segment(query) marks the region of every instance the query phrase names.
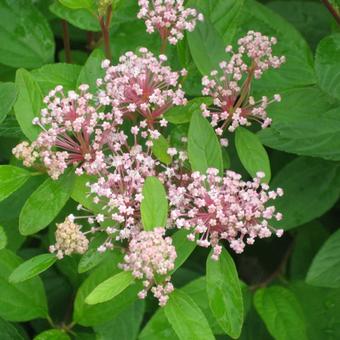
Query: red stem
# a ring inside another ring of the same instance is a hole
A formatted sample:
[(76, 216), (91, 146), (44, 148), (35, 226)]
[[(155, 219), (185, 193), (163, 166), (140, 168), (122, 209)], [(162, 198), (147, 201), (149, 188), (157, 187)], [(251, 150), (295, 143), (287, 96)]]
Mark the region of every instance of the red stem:
[(324, 4), (327, 8), (329, 11), (333, 16), (339, 25), (340, 25), (340, 16), (328, 0), (322, 0)]
[(103, 16), (99, 17), (99, 21), (103, 37), (104, 43), (105, 54), (107, 59), (111, 60), (112, 58), (110, 46), (110, 34), (109, 36), (110, 30), (110, 26), (112, 15), (112, 9), (110, 5), (107, 9), (106, 21)]
[(72, 63), (72, 58), (70, 42), (70, 38), (69, 33), (68, 24), (65, 20), (61, 20), (63, 32), (63, 40), (65, 55), (65, 59), (66, 63)]

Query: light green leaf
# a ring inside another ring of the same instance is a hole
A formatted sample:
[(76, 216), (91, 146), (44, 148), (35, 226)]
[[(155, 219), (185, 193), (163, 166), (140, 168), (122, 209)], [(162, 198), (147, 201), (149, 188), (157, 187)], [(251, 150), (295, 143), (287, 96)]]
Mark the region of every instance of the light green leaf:
[(0, 165), (0, 201), (5, 199), (21, 187), (30, 177), (31, 173), (24, 169), (17, 167), (9, 165)]
[(145, 181), (143, 188), (142, 195), (143, 193), (143, 199), (141, 203), (141, 209), (142, 221), (144, 229), (148, 231), (152, 230), (157, 227), (165, 227), (167, 222), (168, 214), (168, 202), (165, 190), (163, 184), (155, 177), (148, 177)]
[(254, 178), (257, 172), (264, 172), (266, 176), (264, 180), (269, 183), (271, 177), (271, 173), (269, 157), (258, 136), (250, 131), (242, 127), (237, 127), (235, 134), (235, 144), (238, 155), (241, 162), (244, 167), (250, 175)]
[(207, 260), (207, 265), (206, 286), (210, 308), (215, 318), (222, 329), (230, 336), (235, 339), (239, 337), (241, 333), (244, 318), (243, 301), (240, 283), (234, 261), (225, 249), (223, 249), (218, 261), (211, 259), (212, 251)]
[(0, 123), (3, 121), (12, 108), (15, 102), (17, 96), (17, 92), (14, 83), (10, 82), (6, 82), (8, 83), (0, 83)]
[(255, 308), (265, 323), (270, 334), (277, 340), (293, 340), (291, 339), (307, 340), (306, 327), (305, 321), (302, 309), (299, 303), (292, 292), (283, 287), (277, 286), (272, 286), (272, 287), (260, 289), (255, 293), (254, 300)]
[(152, 152), (157, 159), (163, 163), (167, 165), (169, 165), (170, 164), (172, 160), (171, 156), (167, 153), (168, 149), (170, 146), (167, 140), (163, 135), (159, 135), (161, 136), (156, 140), (153, 140)]
[(207, 120), (202, 115), (200, 112), (195, 112), (192, 116), (189, 129), (188, 138), (188, 156), (193, 171), (198, 171), (203, 174), (204, 174), (208, 168), (217, 168), (222, 176), (223, 171), (223, 161), (221, 147), (217, 137), (213, 129)]
[(21, 264), (12, 272), (9, 278), (9, 283), (18, 283), (26, 281), (36, 276), (45, 271), (55, 263), (57, 259), (55, 255), (47, 253), (48, 254), (43, 254), (35, 256)]
[(198, 339), (211, 340), (215, 339), (207, 320), (203, 313), (193, 300), (186, 294), (179, 290), (175, 290), (170, 296), (169, 300), (164, 308), (165, 314), (169, 322), (180, 340), (189, 340)]
[(1, 250), (6, 247), (7, 243), (7, 237), (4, 229), (0, 224), (0, 250)]
[(34, 337), (34, 340), (68, 340), (72, 339), (62, 330), (56, 329), (52, 329), (43, 332)]
[(31, 1), (21, 0), (5, 0), (0, 2), (0, 39), (1, 43), (0, 48), (0, 63), (17, 68), (20, 67), (32, 68), (39, 67), (44, 64), (53, 61), (55, 46), (53, 34), (47, 20), (33, 5)]
[(330, 236), (319, 251), (314, 258), (312, 263), (309, 269), (306, 280), (309, 284), (322, 287), (336, 288), (340, 288), (340, 246), (339, 248), (340, 240), (340, 230), (338, 230)]
[(29, 72), (24, 69), (18, 69), (16, 73), (16, 78), (15, 82), (16, 88), (18, 92), (18, 97), (14, 107), (15, 114), (18, 122), (24, 134), (32, 141), (36, 139), (41, 131), (41, 129), (37, 126), (33, 125), (32, 121), (36, 117), (40, 116), (40, 112), (42, 103), (42, 96), (41, 91), (38, 85), (34, 80)]
[(52, 222), (69, 199), (72, 191), (74, 176), (74, 172), (70, 172), (64, 174), (60, 179), (56, 181), (49, 178), (29, 197), (21, 211), (19, 219), (19, 230), (22, 235), (31, 235), (45, 228), (48, 224)]
[(92, 9), (94, 5), (94, 0), (59, 0), (59, 1), (62, 5), (71, 9)]

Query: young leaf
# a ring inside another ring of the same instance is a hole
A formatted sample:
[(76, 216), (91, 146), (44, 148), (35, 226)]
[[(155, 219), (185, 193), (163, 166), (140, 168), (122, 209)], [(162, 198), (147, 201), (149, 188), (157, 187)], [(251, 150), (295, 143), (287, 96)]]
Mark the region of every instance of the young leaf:
[(21, 259), (9, 250), (4, 249), (0, 251), (0, 316), (9, 321), (20, 322), (26, 321), (41, 317), (45, 318), (48, 314), (46, 298), (42, 281), (37, 277), (22, 283), (16, 284), (12, 284), (7, 281), (12, 271), (22, 263)]
[(6, 83), (0, 83), (0, 123), (3, 121), (12, 108), (15, 102), (17, 96), (17, 92), (14, 83), (8, 82)]
[(37, 335), (34, 339), (35, 340), (71, 340), (71, 339), (63, 330), (57, 329), (52, 329), (43, 332)]
[(45, 271), (55, 263), (57, 259), (55, 255), (47, 253), (33, 257), (20, 265), (12, 272), (9, 278), (9, 283), (18, 283), (26, 281), (36, 276)]
[(211, 259), (211, 252), (207, 260), (206, 286), (210, 308), (215, 318), (222, 329), (230, 336), (235, 339), (239, 337), (241, 333), (244, 317), (243, 301), (240, 283), (235, 265), (233, 260), (227, 251), (223, 249), (218, 261)]
[(152, 230), (157, 227), (165, 227), (166, 225), (168, 214), (168, 203), (166, 193), (163, 185), (157, 178), (153, 177), (148, 177), (145, 181), (143, 188), (143, 199), (141, 203), (141, 209), (142, 221), (144, 229), (148, 231)]
[(215, 339), (207, 320), (203, 313), (193, 300), (186, 294), (179, 290), (175, 290), (170, 296), (169, 300), (164, 308), (165, 314), (169, 322), (180, 340), (187, 340), (198, 339), (211, 340)]
[(0, 1), (0, 8), (1, 17), (0, 24), (0, 63), (18, 68), (19, 67), (33, 68), (38, 67), (53, 60), (55, 46), (53, 34), (47, 20), (36, 8), (31, 1), (21, 0), (13, 1)]
[(188, 156), (193, 171), (198, 171), (204, 174), (208, 168), (217, 168), (222, 176), (223, 170), (223, 161), (221, 147), (217, 137), (213, 129), (207, 120), (202, 115), (200, 112), (195, 112), (192, 116), (189, 129), (188, 140)]
[(7, 237), (4, 229), (0, 224), (0, 250), (6, 247), (7, 243)]
[(170, 164), (172, 160), (171, 156), (167, 153), (169, 147), (170, 147), (168, 142), (163, 135), (159, 135), (161, 136), (157, 140), (153, 140), (152, 152), (156, 157), (159, 160), (163, 163), (167, 165), (169, 165)]
[(247, 171), (253, 178), (256, 177), (256, 173), (260, 171), (264, 172), (266, 176), (264, 180), (269, 183), (271, 177), (271, 173), (269, 157), (258, 136), (250, 131), (242, 127), (237, 127), (235, 134), (235, 144), (238, 155), (241, 162), (244, 167)]
[(31, 235), (45, 228), (48, 224), (52, 222), (69, 199), (72, 191), (74, 176), (73, 172), (69, 172), (64, 174), (60, 179), (56, 181), (49, 178), (28, 198), (20, 213), (19, 220), (19, 230), (22, 235)]
[(309, 284), (322, 287), (336, 288), (340, 288), (340, 246), (339, 248), (340, 240), (340, 229), (333, 234), (327, 240), (319, 251), (314, 258), (310, 268), (309, 269), (306, 280)]
[(0, 165), (0, 201), (4, 200), (14, 192), (20, 188), (30, 177), (31, 173), (24, 169), (17, 167), (9, 165)]
[(265, 323), (270, 334), (277, 340), (290, 340), (292, 339), (307, 340), (306, 327), (303, 312), (299, 303), (292, 292), (283, 287), (277, 286), (273, 286), (268, 288), (262, 288), (255, 293), (254, 300), (255, 308)]
[(15, 82), (16, 88), (18, 92), (18, 97), (16, 102), (14, 106), (14, 110), (16, 117), (21, 129), (28, 139), (32, 141), (36, 139), (41, 130), (38, 126), (33, 125), (32, 121), (36, 117), (40, 116), (40, 112), (42, 101), (42, 96), (41, 91), (38, 85), (34, 80), (29, 72), (24, 69), (18, 69), (16, 73), (16, 78)]

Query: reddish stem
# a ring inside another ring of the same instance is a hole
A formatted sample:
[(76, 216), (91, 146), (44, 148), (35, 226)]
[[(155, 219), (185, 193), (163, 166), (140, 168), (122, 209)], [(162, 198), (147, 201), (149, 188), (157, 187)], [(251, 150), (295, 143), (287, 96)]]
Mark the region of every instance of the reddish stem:
[(105, 54), (107, 59), (111, 60), (112, 58), (110, 46), (110, 26), (112, 15), (112, 8), (110, 5), (107, 9), (106, 21), (103, 16), (101, 16), (99, 17), (99, 21), (103, 37), (104, 43)]
[(72, 58), (70, 42), (70, 38), (69, 33), (68, 24), (65, 20), (61, 20), (63, 32), (63, 40), (65, 55), (65, 59), (66, 63), (72, 63)]
[(322, 0), (324, 4), (329, 11), (335, 19), (338, 24), (340, 25), (340, 16), (332, 5), (328, 0)]

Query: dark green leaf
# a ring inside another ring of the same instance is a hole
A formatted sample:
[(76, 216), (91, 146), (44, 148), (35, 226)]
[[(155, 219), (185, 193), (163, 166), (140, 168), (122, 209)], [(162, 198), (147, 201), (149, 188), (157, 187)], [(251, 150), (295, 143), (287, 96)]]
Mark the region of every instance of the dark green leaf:
[(153, 177), (148, 177), (145, 181), (143, 188), (143, 199), (141, 203), (141, 209), (142, 221), (144, 229), (148, 231), (152, 230), (157, 227), (165, 227), (167, 222), (168, 214), (168, 203), (166, 193), (163, 185), (157, 178)]
[(57, 259), (54, 254), (42, 254), (31, 258), (20, 265), (12, 272), (9, 278), (9, 283), (18, 283), (26, 281), (36, 276), (45, 271), (55, 263)]
[(193, 300), (186, 294), (177, 289), (170, 296), (169, 300), (164, 308), (165, 314), (167, 318), (180, 340), (205, 339), (203, 340), (215, 339), (207, 320), (203, 313)]
[(212, 251), (207, 260), (207, 268), (206, 284), (210, 308), (215, 318), (223, 330), (230, 336), (235, 339), (239, 337), (241, 333), (244, 318), (243, 301), (240, 283), (235, 265), (233, 260), (226, 250), (223, 249), (218, 261), (211, 259)]
[(15, 326), (8, 322), (0, 318), (0, 338), (3, 340), (24, 340), (24, 338), (18, 331)]
[(171, 156), (167, 153), (169, 147), (170, 147), (168, 142), (163, 135), (159, 135), (161, 136), (156, 140), (153, 140), (152, 152), (156, 157), (159, 160), (163, 163), (167, 165), (169, 165), (170, 164), (172, 160)]
[(266, 174), (265, 181), (268, 182), (270, 181), (271, 175), (270, 163), (268, 155), (257, 135), (242, 127), (237, 127), (235, 135), (235, 144), (237, 152), (241, 162), (244, 167), (253, 178), (256, 177), (256, 173), (260, 171)]
[(43, 332), (37, 335), (34, 339), (35, 340), (68, 340), (72, 339), (62, 330), (56, 329), (52, 329)]
[(292, 292), (283, 287), (277, 286), (273, 286), (269, 288), (262, 288), (255, 293), (254, 300), (255, 307), (257, 311), (266, 324), (268, 330), (273, 337), (278, 340), (286, 340), (297, 339), (301, 340), (308, 339), (306, 332), (306, 326), (302, 308)]
[(340, 249), (339, 245), (340, 243), (340, 230), (331, 235), (331, 237), (327, 240), (319, 251), (314, 258), (310, 268), (308, 272), (306, 282), (312, 285), (323, 287), (336, 288), (340, 288)]
[(70, 172), (63, 175), (60, 179), (56, 181), (49, 178), (29, 197), (21, 211), (19, 219), (19, 230), (22, 235), (31, 235), (45, 228), (48, 224), (52, 222), (69, 199), (72, 191), (74, 176), (73, 172)]
[(0, 123), (3, 121), (12, 108), (15, 102), (17, 96), (17, 92), (14, 83), (9, 82), (7, 83), (0, 83)]
[(44, 64), (53, 61), (55, 45), (52, 32), (47, 21), (41, 13), (32, 5), (31, 1), (21, 0), (4, 0), (0, 2), (0, 11), (1, 15), (0, 26), (0, 39), (1, 43), (0, 50), (0, 63), (14, 67), (21, 67), (32, 68), (39, 67)]
[(196, 112), (192, 115), (188, 137), (188, 154), (190, 163), (193, 171), (198, 171), (204, 174), (208, 168), (214, 168), (218, 169), (221, 175), (223, 172), (223, 161), (221, 147), (214, 131), (208, 121), (204, 118), (200, 112)]
[(17, 167), (9, 165), (0, 165), (0, 201), (4, 200), (14, 192), (20, 188), (30, 177), (31, 173), (24, 169)]

